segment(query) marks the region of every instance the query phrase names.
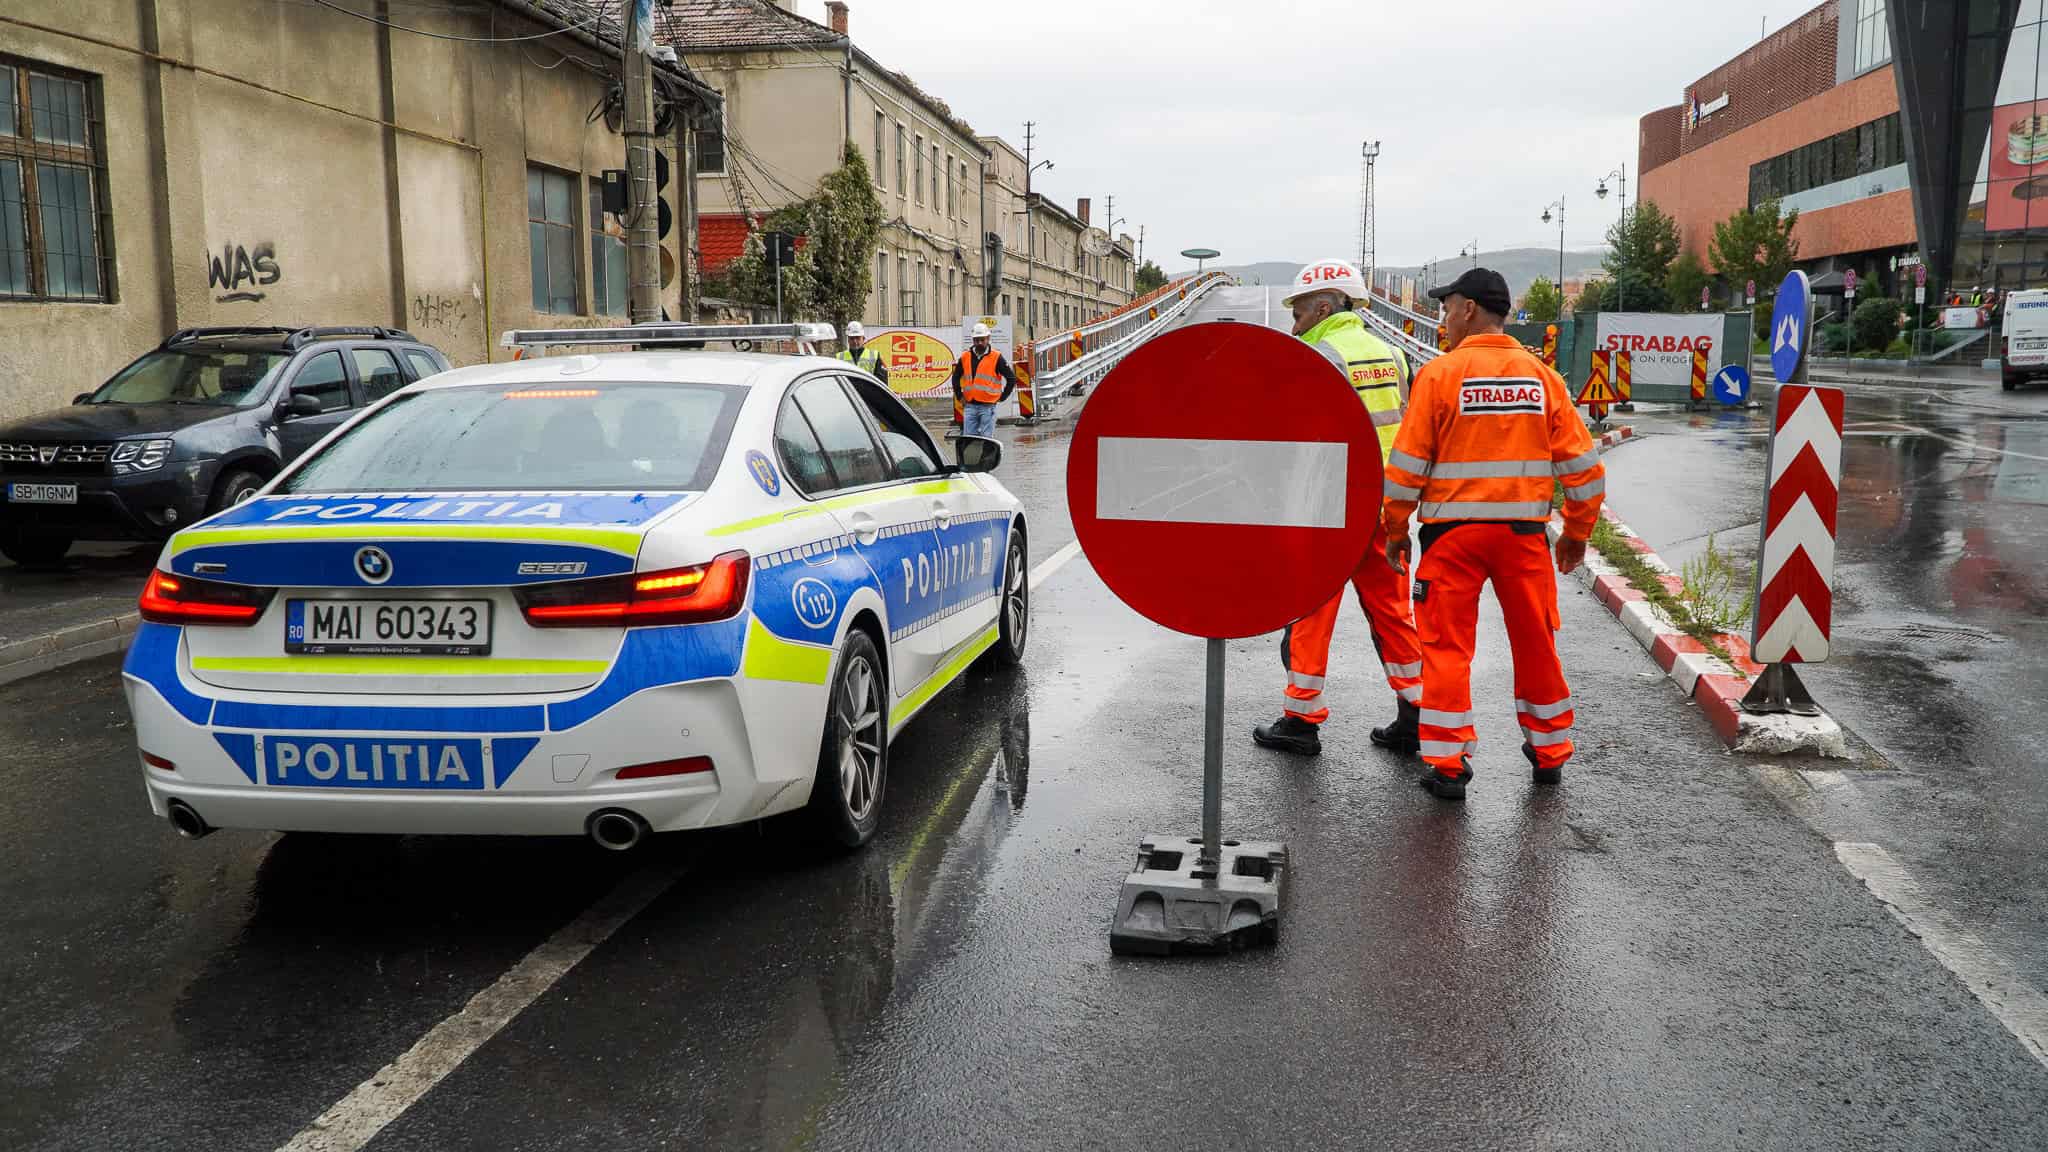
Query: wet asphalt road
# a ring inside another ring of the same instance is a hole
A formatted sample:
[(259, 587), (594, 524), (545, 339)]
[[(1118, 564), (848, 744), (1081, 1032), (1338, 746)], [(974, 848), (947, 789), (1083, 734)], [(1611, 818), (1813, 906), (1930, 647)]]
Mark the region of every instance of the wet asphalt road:
[[(1614, 622), (1571, 581), (1562, 585), (1562, 646), (1580, 708), (1580, 756), (1559, 793), (1533, 793), (1516, 750), (1504, 639), (1489, 600), (1475, 680), (1482, 744), (1470, 803), (1446, 807), (1413, 786), (1414, 767), (1369, 748), (1364, 730), (1387, 710), (1361, 620), (1347, 609), (1336, 637), (1325, 754), (1294, 762), (1244, 741), (1280, 686), (1270, 639), (1230, 645), (1226, 832), (1288, 840), (1296, 868), (1280, 944), (1267, 952), (1165, 961), (1112, 959), (1107, 921), (1140, 835), (1198, 824), (1201, 646), (1133, 617), (1077, 559), (1041, 586), (1024, 673), (950, 687), (898, 741), (881, 833), (861, 854), (824, 855), (780, 823), (665, 839), (624, 860), (569, 841), (220, 835), (187, 844), (146, 815), (112, 659), (0, 688), (0, 1029), (0, 1148), (276, 1148), (607, 893), (651, 883), (662, 893), (371, 1141), (372, 1149), (727, 1148), (2038, 1148), (2048, 1143), (2048, 1073), (1835, 859), (1829, 839), (1779, 803), (1753, 763), (1730, 756)], [(1033, 509), (1035, 560), (1064, 544), (1064, 427), (1055, 424), (1008, 440), (1003, 476)]]
[[(1832, 660), (1802, 671), (1815, 699), (1879, 754), (1882, 772), (1853, 772), (1797, 796), (1801, 812), (1835, 839), (1880, 842), (1911, 867), (1970, 928), (2012, 959), (2037, 987), (2048, 987), (2048, 715), (2048, 478), (2048, 391), (2001, 392), (1995, 382), (1882, 383), (1832, 380), (1847, 391)], [(1630, 420), (1647, 437), (1610, 453), (1610, 498), (1617, 512), (1676, 566), (1704, 552), (1709, 534), (1748, 574), (1754, 571), (1770, 401), (1768, 384), (1759, 410), (1705, 414), (1640, 412)]]

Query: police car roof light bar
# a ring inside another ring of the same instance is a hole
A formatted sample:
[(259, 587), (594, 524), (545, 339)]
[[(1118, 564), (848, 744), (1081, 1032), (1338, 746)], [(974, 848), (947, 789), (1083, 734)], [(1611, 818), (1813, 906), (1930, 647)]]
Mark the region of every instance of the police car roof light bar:
[(535, 348), (564, 346), (629, 344), (644, 348), (700, 343), (749, 343), (778, 340), (787, 340), (813, 344), (829, 342), (837, 338), (833, 325), (822, 323), (801, 323), (738, 325), (716, 325), (658, 323), (613, 327), (562, 329), (507, 330), (500, 337), (501, 348)]

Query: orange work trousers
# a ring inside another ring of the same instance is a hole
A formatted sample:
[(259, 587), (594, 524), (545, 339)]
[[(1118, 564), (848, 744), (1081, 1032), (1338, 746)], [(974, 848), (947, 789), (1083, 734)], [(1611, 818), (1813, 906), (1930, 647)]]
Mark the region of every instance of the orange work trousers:
[[(1351, 584), (1369, 622), (1376, 651), (1392, 691), (1402, 699), (1418, 705), (1423, 698), (1423, 658), (1409, 604), (1409, 577), (1392, 569), (1385, 561), (1386, 540), (1384, 531), (1376, 528), (1371, 548), (1351, 577)], [(1322, 701), (1332, 634), (1344, 595), (1341, 589), (1315, 613), (1290, 625), (1283, 635), (1282, 656), (1287, 673), (1284, 713), (1315, 724), (1324, 723), (1330, 713)]]
[(1513, 662), (1516, 713), (1525, 741), (1543, 768), (1561, 767), (1572, 754), (1573, 705), (1554, 643), (1559, 622), (1554, 568), (1540, 521), (1526, 524), (1479, 523), (1457, 526), (1432, 540), (1415, 570), (1414, 614), (1422, 646), (1424, 671), (1419, 734), (1421, 756), (1446, 776), (1459, 776), (1465, 768), (1461, 761), (1478, 747), (1469, 689), (1481, 586), (1490, 580), (1505, 620)]

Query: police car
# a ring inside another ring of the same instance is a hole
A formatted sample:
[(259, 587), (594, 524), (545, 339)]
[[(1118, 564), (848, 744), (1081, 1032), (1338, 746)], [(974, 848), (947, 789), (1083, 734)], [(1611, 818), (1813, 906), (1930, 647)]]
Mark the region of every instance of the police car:
[(955, 465), (887, 386), (841, 362), (808, 355), (662, 350), (703, 341), (830, 340), (829, 325), (645, 327), (505, 334), (514, 346), (636, 343), (642, 351), (538, 357), (451, 371), (403, 388), (327, 438), (247, 501), (172, 536), (148, 581), (124, 675), (150, 806), (188, 837), (220, 827), (378, 833), (586, 834), (607, 848), (632, 848), (646, 833), (729, 824), (808, 807), (824, 835), (853, 847), (872, 835), (886, 792), (889, 743), (924, 705), (977, 661), (1017, 662), (1027, 636), (1026, 524), (1019, 501), (988, 474), (1001, 457), (995, 440), (963, 439)]

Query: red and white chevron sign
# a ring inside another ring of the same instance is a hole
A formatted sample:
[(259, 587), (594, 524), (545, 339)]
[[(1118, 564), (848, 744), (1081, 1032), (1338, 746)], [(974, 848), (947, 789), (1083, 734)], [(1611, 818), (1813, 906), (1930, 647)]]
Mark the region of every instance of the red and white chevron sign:
[(1774, 408), (1755, 616), (1751, 645), (1753, 658), (1760, 663), (1810, 663), (1826, 661), (1830, 648), (1832, 586), (1840, 477), (1844, 396), (1842, 389), (1789, 384), (1778, 387)]

